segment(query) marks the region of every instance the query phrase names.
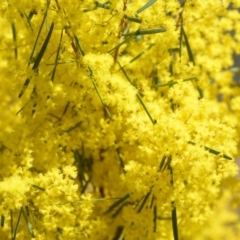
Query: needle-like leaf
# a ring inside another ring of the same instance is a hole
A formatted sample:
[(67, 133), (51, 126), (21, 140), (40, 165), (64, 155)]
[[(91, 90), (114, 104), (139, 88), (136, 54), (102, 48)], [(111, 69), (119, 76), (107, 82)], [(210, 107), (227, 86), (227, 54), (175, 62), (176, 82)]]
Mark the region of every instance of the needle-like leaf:
[(81, 126), (82, 122), (83, 121), (79, 121), (79, 122), (75, 124), (75, 125), (71, 127), (64, 131), (67, 133), (68, 133)]
[(157, 228), (157, 206), (155, 205), (153, 209), (153, 232), (156, 232)]
[(184, 38), (188, 54), (189, 59), (195, 66), (195, 63), (192, 51), (189, 43), (188, 38), (186, 34), (182, 25), (181, 26), (181, 31), (182, 33), (180, 35), (182, 34)]
[(141, 19), (140, 19), (137, 17), (130, 17), (126, 15), (124, 17), (129, 21), (137, 23), (141, 23), (142, 22)]
[(17, 36), (16, 27), (15, 23), (11, 23), (12, 32), (13, 36), (13, 40), (15, 47), (14, 45), (14, 49), (15, 59), (17, 59), (18, 55), (18, 49), (16, 45), (17, 43)]
[(84, 156), (80, 154), (76, 149), (74, 152), (73, 150), (74, 155), (75, 163), (77, 167), (78, 171), (78, 177), (81, 184), (81, 187), (83, 187), (86, 182), (85, 173), (84, 175), (85, 165), (85, 160)]
[(137, 212), (138, 213), (140, 213), (145, 205), (151, 193), (151, 189), (145, 196)]
[(116, 230), (115, 235), (112, 239), (113, 240), (119, 240), (121, 236), (124, 229), (124, 227), (122, 226), (118, 226)]
[[(218, 151), (206, 146), (204, 146), (204, 149), (209, 152), (215, 155), (219, 155), (224, 158), (228, 160), (232, 160), (233, 159), (229, 156), (224, 154), (220, 154), (222, 153)], [(197, 144), (191, 141), (187, 142), (192, 145), (197, 145)]]
[(159, 169), (158, 172), (163, 170), (164, 165), (165, 163), (165, 159), (166, 161), (167, 156), (164, 155), (160, 163)]
[(13, 213), (11, 209), (10, 212), (10, 218), (11, 232), (11, 240), (14, 238), (14, 233), (13, 220)]
[(79, 52), (79, 54), (80, 52), (83, 57), (85, 54), (80, 43), (79, 38), (78, 40), (77, 36), (74, 36), (75, 42)]
[(93, 73), (91, 68), (89, 67), (88, 66), (89, 74), (89, 75), (94, 86), (94, 88), (104, 108), (107, 114), (111, 120), (113, 120), (112, 116), (108, 109), (108, 108), (104, 102), (101, 96), (97, 86), (94, 79), (93, 78)]
[(22, 209), (22, 213), (24, 217), (25, 221), (27, 225), (28, 230), (32, 238), (34, 238), (35, 237), (32, 226), (31, 222), (30, 222), (26, 212), (25, 211), (23, 207)]
[(4, 215), (1, 215), (1, 227), (4, 227), (5, 218)]
[(35, 41), (34, 46), (31, 53), (28, 64), (28, 67), (32, 61), (33, 57), (38, 41), (39, 37), (43, 27), (45, 20), (47, 16), (50, 3), (50, 0), (48, 0), (47, 3), (47, 8), (45, 13), (40, 27), (38, 33), (37, 37)]
[(116, 150), (118, 155), (119, 161), (119, 163), (124, 173), (126, 173), (124, 162), (120, 154), (120, 148), (117, 148)]
[(133, 39), (134, 35), (132, 35), (126, 38), (121, 42), (117, 45), (108, 51), (108, 53), (110, 53), (121, 46), (122, 45), (132, 39)]
[(146, 106), (142, 98), (139, 93), (137, 93), (137, 97), (139, 100), (142, 106), (150, 119), (153, 124), (155, 125), (157, 122), (155, 119), (153, 119)]
[[(38, 67), (46, 49), (49, 42), (50, 38), (51, 37), (54, 26), (54, 23), (52, 23), (52, 24), (49, 31), (47, 36), (38, 55), (36, 59), (32, 68), (32, 70), (34, 70), (35, 71)], [(31, 78), (27, 78), (25, 81), (25, 82), (22, 88), (21, 92), (20, 92), (18, 97), (21, 98), (30, 82)]]
[(179, 53), (180, 61), (181, 63), (182, 50), (182, 46), (183, 32), (183, 27), (181, 24), (180, 30), (180, 34), (179, 41), (180, 39), (179, 44)]
[[(146, 106), (140, 94), (138, 92), (137, 95), (136, 95), (142, 106), (150, 119), (153, 124), (155, 124), (158, 122), (154, 119), (153, 119)], [(119, 62), (117, 60), (118, 65), (119, 63), (120, 68), (122, 71), (124, 75), (130, 83), (134, 86), (135, 86), (131, 80), (128, 76), (126, 72)]]
[(131, 63), (135, 61), (139, 58), (147, 51), (151, 49), (151, 47), (155, 45), (156, 44), (150, 44), (146, 49), (142, 51), (133, 58), (131, 59), (129, 63)]
[(97, 0), (95, 3), (97, 8), (99, 8), (110, 9), (108, 3), (109, 2), (105, 3), (99, 3)]
[(58, 47), (56, 56), (55, 61), (55, 63), (51, 78), (52, 82), (54, 81), (54, 77), (55, 77), (56, 70), (58, 63), (59, 55), (61, 47), (62, 38), (63, 34), (63, 29), (62, 29), (60, 37), (60, 39)]
[(60, 119), (65, 115), (67, 111), (70, 104), (70, 101), (68, 101), (65, 107), (61, 117)]
[(172, 161), (172, 157), (170, 154), (170, 157), (169, 155), (166, 163), (162, 169), (162, 171), (164, 171), (168, 168), (170, 167), (171, 159)]
[(127, 194), (121, 198), (109, 207), (109, 209), (104, 213), (106, 214), (110, 212), (125, 201), (130, 197), (130, 194)]
[(15, 229), (12, 240), (16, 240), (17, 232), (20, 220), (22, 212), (22, 206), (21, 209), (20, 209), (18, 218)]
[[(178, 240), (179, 239), (178, 236), (178, 229), (177, 216), (177, 212), (176, 208), (175, 203), (174, 201), (171, 202), (172, 208), (172, 225), (174, 240)], [(173, 170), (170, 164), (169, 163), (168, 167), (170, 174), (171, 180), (170, 178), (170, 183), (174, 189), (174, 187)]]
[[(154, 85), (151, 87), (156, 87), (156, 88), (168, 86), (171, 87), (179, 82), (177, 81), (171, 80), (166, 83), (162, 83)], [(181, 80), (184, 82), (196, 80), (196, 81), (198, 80), (197, 77), (192, 77), (188, 78)]]
[(177, 214), (176, 207), (173, 207), (172, 212), (172, 222), (173, 232), (174, 240), (178, 240), (179, 239), (178, 236), (178, 229), (177, 218)]
[(123, 36), (134, 36), (145, 35), (154, 34), (166, 32), (168, 30), (165, 28), (160, 28), (156, 29), (139, 29), (136, 31), (131, 33), (123, 34)]
[(45, 188), (40, 187), (34, 184), (30, 184), (32, 187), (42, 191), (45, 191)]
[(46, 38), (38, 55), (36, 59), (32, 68), (32, 70), (33, 70), (37, 69), (43, 56), (45, 52), (50, 39), (53, 31), (54, 25), (54, 23), (52, 23), (50, 29)]
[(151, 0), (144, 5), (138, 10), (137, 10), (136, 14), (139, 14), (140, 13), (155, 3), (157, 0)]

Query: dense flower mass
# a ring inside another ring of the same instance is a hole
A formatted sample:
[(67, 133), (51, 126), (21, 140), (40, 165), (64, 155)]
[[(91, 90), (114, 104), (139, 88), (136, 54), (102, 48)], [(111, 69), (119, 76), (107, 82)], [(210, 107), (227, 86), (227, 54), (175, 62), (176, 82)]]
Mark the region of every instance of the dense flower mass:
[(240, 24), (240, 0), (178, 0), (115, 0), (104, 2), (89, 0), (3, 0), (0, 4), (0, 22), (1, 26), (0, 41), (0, 106), (1, 110), (0, 133), (0, 239), (94, 239), (135, 240), (140, 239), (173, 240), (238, 239), (240, 234), (240, 218), (238, 214), (240, 203), (240, 187), (237, 160), (240, 155), (239, 139), (240, 133), (240, 92), (238, 74), (240, 67), (234, 65), (233, 54), (240, 54)]

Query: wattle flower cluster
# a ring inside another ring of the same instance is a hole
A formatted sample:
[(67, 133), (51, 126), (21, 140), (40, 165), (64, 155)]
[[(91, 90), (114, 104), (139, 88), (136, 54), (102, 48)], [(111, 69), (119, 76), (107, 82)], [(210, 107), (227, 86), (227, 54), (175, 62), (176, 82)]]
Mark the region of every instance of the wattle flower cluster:
[(240, 67), (234, 65), (233, 54), (240, 54), (240, 27), (239, 0), (182, 0), (148, 0), (127, 0), (102, 2), (90, 0), (75, 1), (59, 0), (3, 0), (0, 4), (0, 22), (1, 26), (0, 41), (0, 107), (1, 111), (0, 128), (0, 239), (33, 239), (39, 240), (52, 239), (97, 239), (131, 240), (144, 239), (169, 240), (238, 239), (240, 232), (240, 217), (237, 212), (240, 206), (240, 183), (237, 177), (239, 170), (237, 159), (240, 155), (239, 139), (240, 133), (240, 92), (238, 74)]

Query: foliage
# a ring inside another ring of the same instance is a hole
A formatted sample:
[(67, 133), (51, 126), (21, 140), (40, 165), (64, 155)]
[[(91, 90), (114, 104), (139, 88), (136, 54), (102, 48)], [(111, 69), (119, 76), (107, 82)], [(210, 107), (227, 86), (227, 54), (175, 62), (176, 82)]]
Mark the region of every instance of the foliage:
[(117, 240), (146, 239), (173, 240), (182, 239), (238, 239), (240, 232), (240, 221), (238, 216), (240, 184), (237, 175), (239, 170), (236, 160), (239, 155), (240, 117), (240, 94), (239, 81), (234, 75), (240, 69), (234, 67), (233, 54), (239, 54), (240, 32), (239, 1), (216, 0), (154, 1), (128, 0), (101, 2), (90, 0), (20, 0), (3, 0), (0, 4), (1, 17), (0, 50), (1, 61), (0, 102), (1, 110), (0, 133), (0, 191), (1, 239), (112, 239)]

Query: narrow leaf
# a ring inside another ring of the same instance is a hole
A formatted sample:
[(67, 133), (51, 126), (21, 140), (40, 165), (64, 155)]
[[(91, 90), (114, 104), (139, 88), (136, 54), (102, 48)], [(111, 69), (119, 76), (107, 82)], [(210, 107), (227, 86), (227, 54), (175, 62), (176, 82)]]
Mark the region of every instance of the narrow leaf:
[(159, 81), (158, 72), (156, 68), (154, 67), (153, 71), (152, 72), (152, 86), (158, 85), (160, 82)]
[(25, 208), (28, 218), (30, 215), (29, 207), (27, 206), (25, 206)]
[[(31, 78), (27, 78), (25, 81), (23, 86), (21, 92), (20, 92), (18, 97), (21, 98), (21, 97), (25, 91), (30, 82)], [(17, 113), (18, 114), (20, 111)]]
[(177, 214), (176, 207), (173, 207), (172, 212), (172, 224), (173, 232), (174, 240), (178, 240), (179, 239), (178, 236), (178, 229), (177, 218)]
[(145, 205), (151, 193), (151, 189), (145, 196), (142, 202), (142, 203), (139, 208), (137, 212), (138, 213), (140, 213)]
[[(176, 84), (180, 82), (177, 81), (171, 80), (166, 83), (164, 83), (160, 84), (162, 83), (155, 85), (151, 86), (153, 87), (157, 87), (156, 88), (168, 86), (171, 87)], [(191, 77), (189, 78), (184, 79), (181, 81), (186, 82), (188, 81), (199, 80), (195, 77)]]
[(127, 203), (127, 202), (123, 203), (111, 216), (111, 218), (114, 218), (119, 215), (124, 207)]
[(74, 38), (79, 52), (79, 54), (80, 52), (83, 57), (85, 54), (80, 43), (78, 38), (76, 38), (78, 37), (74, 35)]
[(120, 68), (122, 71), (124, 75), (131, 85), (135, 86), (127, 74), (125, 70), (118, 61), (117, 62), (120, 67)]
[(19, 224), (22, 212), (22, 206), (21, 209), (20, 209), (18, 218), (15, 229), (13, 237), (13, 240), (16, 240), (16, 237)]
[(50, 3), (50, 1), (48, 0), (47, 3), (47, 8), (45, 13), (40, 27), (38, 33), (37, 37), (35, 41), (34, 46), (31, 53), (28, 64), (28, 67), (32, 61), (33, 57), (37, 44), (38, 40), (44, 24), (45, 20), (47, 16)]
[(124, 229), (124, 227), (122, 226), (118, 226), (115, 232), (115, 236), (111, 239), (114, 240), (119, 240), (121, 236)]
[(68, 101), (65, 107), (61, 117), (62, 118), (66, 113), (70, 104), (70, 101)]
[(169, 156), (168, 157), (167, 161), (165, 165), (162, 169), (162, 171), (164, 171), (168, 168), (170, 167), (171, 159), (172, 161), (172, 156), (171, 155)]
[(37, 56), (36, 61), (35, 61), (33, 66), (32, 69), (34, 70), (38, 68), (36, 67), (38, 67), (43, 56), (45, 52), (50, 39), (53, 31), (54, 25), (54, 23), (52, 23), (50, 29), (46, 38), (38, 55)]
[(155, 3), (157, 0), (149, 0), (149, 1), (138, 10), (137, 10), (136, 14), (139, 14), (140, 13)]
[(54, 63), (46, 63), (46, 65), (55, 65), (66, 64), (70, 64), (74, 63), (74, 64), (78, 61), (73, 60), (69, 60), (69, 61), (60, 62)]
[(28, 22), (30, 23), (31, 20), (34, 15), (34, 13), (35, 15), (37, 11), (34, 9), (32, 9), (29, 13), (29, 15), (27, 17)]
[(114, 50), (118, 48), (122, 45), (130, 40), (135, 36), (133, 35), (130, 36), (126, 38), (121, 42), (117, 45), (108, 51), (108, 53), (110, 53)]
[(34, 235), (34, 233), (32, 227), (32, 226), (31, 222), (30, 222), (28, 217), (25, 211), (24, 212), (24, 208), (22, 208), (22, 213), (24, 217), (25, 221), (27, 225), (28, 230), (32, 238), (36, 237)]
[[(178, 229), (177, 216), (177, 212), (176, 207), (174, 201), (171, 202), (172, 206), (172, 225), (174, 240), (178, 240), (179, 239), (178, 236)], [(173, 171), (172, 167), (169, 165), (168, 167), (170, 174), (171, 177), (170, 182), (173, 188), (174, 188), (174, 184)], [(170, 156), (172, 159), (171, 155)]]
[(181, 63), (182, 50), (182, 46), (183, 32), (183, 27), (181, 23), (180, 33), (180, 37), (179, 41), (180, 39), (179, 43), (180, 47), (179, 45), (179, 53), (180, 61)]
[(13, 220), (13, 213), (11, 209), (10, 211), (10, 218), (11, 232), (11, 240), (15, 239), (14, 238), (14, 233)]
[(5, 218), (4, 215), (1, 215), (1, 227), (4, 227)]
[(85, 160), (83, 156), (79, 154), (80, 153), (76, 150), (72, 152), (74, 153), (75, 164), (77, 165), (78, 172), (78, 176), (81, 183), (82, 188), (83, 187), (85, 182), (86, 182), (86, 179), (84, 173), (85, 164)]
[(110, 212), (122, 203), (131, 196), (129, 195), (131, 194), (127, 194), (121, 198), (109, 207), (109, 209), (104, 213), (106, 214)]
[(55, 118), (60, 121), (61, 119), (61, 118), (51, 113), (49, 113), (49, 115)]
[[(213, 149), (206, 146), (204, 146), (204, 148), (205, 150), (210, 152), (211, 153), (215, 155), (219, 155), (224, 158), (228, 160), (232, 160), (233, 159), (229, 156), (224, 154), (222, 155), (221, 156), (221, 152), (218, 151)], [(192, 145), (196, 145), (197, 144), (191, 141), (187, 142)], [(200, 147), (202, 147), (201, 145)]]
[[(36, 70), (39, 65), (44, 53), (46, 49), (52, 33), (54, 26), (53, 22), (46, 38), (38, 55), (36, 59), (32, 68), (32, 70)], [(20, 93), (18, 97), (21, 98), (30, 82), (31, 78), (27, 78)]]
[(152, 196), (151, 205), (150, 203), (150, 208), (151, 210), (155, 199), (155, 198), (156, 197)]
[(110, 1), (103, 3), (101, 3), (97, 1), (95, 1), (95, 6), (93, 8), (89, 9), (84, 9), (83, 12), (88, 12), (96, 10), (98, 8), (102, 8), (107, 10), (112, 10), (113, 12), (117, 10), (111, 9), (110, 9), (109, 2)]
[(157, 122), (155, 119), (153, 119), (146, 106), (144, 102), (139, 93), (138, 92), (137, 97), (139, 100), (142, 106), (146, 112), (152, 123), (155, 125)]
[(15, 59), (17, 59), (18, 55), (18, 50), (16, 45), (17, 43), (16, 44), (17, 40), (17, 36), (16, 27), (14, 22), (11, 23), (12, 32), (13, 36), (14, 48)]
[(164, 165), (165, 163), (165, 159), (166, 161), (167, 156), (164, 155), (161, 161), (158, 172), (163, 170)]
[(153, 211), (153, 232), (156, 232), (157, 228), (157, 207), (155, 204)]
[(62, 29), (60, 37), (59, 46), (58, 44), (57, 54), (56, 55), (54, 68), (52, 73), (51, 80), (53, 83), (55, 75), (57, 66), (58, 64), (58, 60), (61, 47), (62, 38), (63, 34), (63, 29)]
[(195, 63), (192, 51), (189, 43), (188, 38), (184, 30), (183, 26), (180, 28), (182, 29), (182, 33), (184, 38), (187, 49), (188, 54), (190, 62), (191, 61), (195, 66)]
[(96, 3), (95, 1), (96, 7), (107, 9), (110, 9), (108, 3), (109, 2), (104, 3), (100, 3), (96, 1)]
[(84, 194), (86, 190), (88, 185), (91, 181), (91, 178), (89, 178), (82, 187), (81, 194)]
[(96, 91), (99, 98), (102, 104), (103, 105), (106, 112), (110, 119), (113, 120), (113, 119), (110, 112), (109, 111), (102, 98), (98, 90), (98, 88), (93, 78), (93, 74), (91, 69), (92, 68), (88, 67), (90, 75), (89, 73), (89, 75), (94, 86), (95, 90)]
[(134, 36), (145, 35), (154, 34), (166, 32), (168, 30), (165, 28), (160, 28), (156, 29), (139, 29), (136, 31), (132, 33), (122, 34), (124, 36)]
[(154, 44), (150, 44), (146, 49), (142, 51), (138, 54), (132, 59), (131, 59), (129, 63), (132, 63), (133, 62), (142, 56), (146, 51), (150, 50), (153, 45), (154, 47)]
[(141, 51), (141, 52), (131, 59), (129, 63), (131, 63), (135, 61), (136, 60), (141, 57), (144, 52), (145, 51)]
[(169, 63), (169, 68), (170, 76), (173, 76), (174, 75), (173, 71), (174, 67), (174, 63), (171, 59), (170, 65)]
[[(146, 112), (153, 124), (155, 124), (158, 122), (154, 119), (153, 119), (148, 110), (144, 102), (139, 93), (137, 93), (137, 97), (139, 100), (142, 106)], [(118, 61), (116, 62), (119, 64), (120, 68), (124, 74), (124, 75), (130, 83), (134, 86), (135, 86), (131, 80), (128, 76), (126, 72), (123, 67), (122, 67)]]
[(120, 148), (116, 148), (118, 149), (116, 150), (118, 155), (119, 161), (119, 163), (124, 173), (126, 173), (125, 166), (124, 162), (121, 156), (120, 155)]
[(140, 200), (137, 200), (136, 205), (135, 203), (134, 209), (137, 209), (140, 204), (144, 198), (146, 196), (143, 195)]
[(82, 122), (82, 121), (79, 122), (75, 124), (75, 125), (71, 127), (64, 131), (67, 133), (68, 133), (81, 126)]
[(137, 17), (130, 17), (126, 15), (124, 17), (129, 21), (137, 23), (141, 23), (142, 22), (141, 19), (140, 19)]
[(222, 153), (211, 148), (204, 146), (205, 150), (206, 150), (213, 154), (222, 156), (224, 158), (228, 160), (232, 160), (232, 158), (224, 154), (222, 155), (220, 154)]
[(46, 191), (45, 188), (40, 187), (34, 184), (30, 184), (31, 186), (42, 191)]
[(175, 84), (178, 83), (172, 80), (171, 80), (166, 83), (162, 83), (155, 85), (151, 86), (153, 87), (157, 87), (156, 88), (168, 86), (171, 87)]

